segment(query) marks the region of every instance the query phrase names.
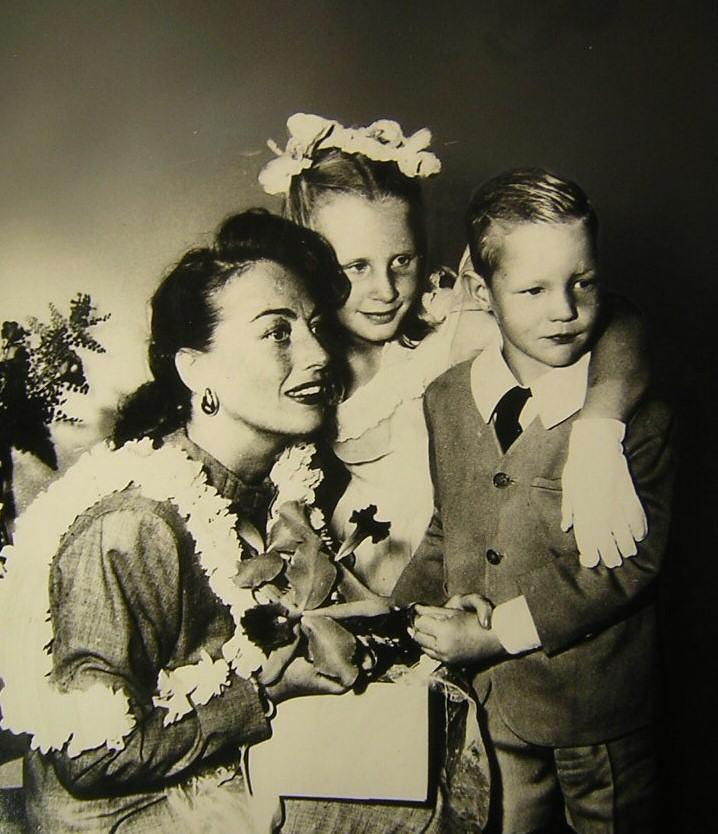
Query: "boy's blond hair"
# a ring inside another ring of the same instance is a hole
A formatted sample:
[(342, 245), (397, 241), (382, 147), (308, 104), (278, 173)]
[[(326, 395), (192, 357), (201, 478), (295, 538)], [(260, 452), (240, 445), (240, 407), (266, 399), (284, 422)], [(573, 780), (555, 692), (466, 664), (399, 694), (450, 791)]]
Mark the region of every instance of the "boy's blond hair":
[(499, 262), (501, 236), (496, 234), (511, 224), (532, 222), (565, 223), (581, 220), (585, 223), (593, 248), (597, 248), (598, 220), (590, 201), (581, 187), (572, 181), (561, 177), (541, 168), (519, 168), (509, 170), (485, 182), (474, 193), (466, 213), (466, 231), (474, 270), (489, 283)]

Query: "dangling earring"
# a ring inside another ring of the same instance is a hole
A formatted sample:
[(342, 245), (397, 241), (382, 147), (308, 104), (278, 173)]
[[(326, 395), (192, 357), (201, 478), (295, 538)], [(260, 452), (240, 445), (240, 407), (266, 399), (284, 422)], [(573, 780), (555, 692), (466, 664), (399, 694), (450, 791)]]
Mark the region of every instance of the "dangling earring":
[(217, 397), (211, 389), (206, 388), (201, 401), (201, 408), (204, 413), (209, 416), (213, 416), (217, 414), (219, 410), (219, 401)]

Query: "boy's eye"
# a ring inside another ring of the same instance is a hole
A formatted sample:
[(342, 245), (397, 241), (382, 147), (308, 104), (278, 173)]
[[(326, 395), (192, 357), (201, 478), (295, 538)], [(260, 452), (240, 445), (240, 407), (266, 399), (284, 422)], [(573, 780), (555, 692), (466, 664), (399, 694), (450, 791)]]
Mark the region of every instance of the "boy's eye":
[(580, 289), (585, 290), (592, 289), (596, 286), (597, 282), (595, 275), (590, 277), (580, 278), (575, 282), (575, 286)]
[(539, 294), (543, 291), (543, 287), (531, 287), (525, 290), (521, 293), (534, 296)]

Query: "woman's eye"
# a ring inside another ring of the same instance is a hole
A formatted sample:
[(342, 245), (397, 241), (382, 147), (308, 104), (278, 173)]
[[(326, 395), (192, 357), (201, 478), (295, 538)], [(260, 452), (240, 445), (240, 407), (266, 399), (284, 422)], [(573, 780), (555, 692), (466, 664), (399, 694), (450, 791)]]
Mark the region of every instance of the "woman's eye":
[(309, 326), (310, 332), (314, 335), (321, 333), (325, 330), (326, 324), (325, 320), (322, 318), (316, 318), (310, 321)]
[(535, 296), (538, 295), (542, 292), (542, 288), (540, 287), (532, 287), (523, 291), (523, 295), (524, 294)]
[(279, 324), (274, 327), (265, 334), (265, 337), (273, 341), (280, 343), (288, 341), (291, 335), (291, 327), (287, 324)]

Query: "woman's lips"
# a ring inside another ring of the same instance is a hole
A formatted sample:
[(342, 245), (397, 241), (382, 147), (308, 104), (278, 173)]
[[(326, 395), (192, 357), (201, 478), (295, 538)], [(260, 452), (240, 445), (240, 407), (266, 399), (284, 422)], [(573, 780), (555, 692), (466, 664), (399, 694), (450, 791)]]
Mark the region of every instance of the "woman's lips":
[(324, 402), (324, 386), (322, 382), (318, 381), (312, 381), (294, 387), (285, 392), (286, 396), (297, 402), (306, 405), (317, 405)]

